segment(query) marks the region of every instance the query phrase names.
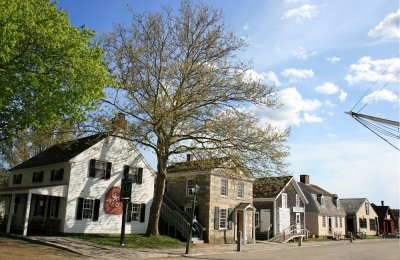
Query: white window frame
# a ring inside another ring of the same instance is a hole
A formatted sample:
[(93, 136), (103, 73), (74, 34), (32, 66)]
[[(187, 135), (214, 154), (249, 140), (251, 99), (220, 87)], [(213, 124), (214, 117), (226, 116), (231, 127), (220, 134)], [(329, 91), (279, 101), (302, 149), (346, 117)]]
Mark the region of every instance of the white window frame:
[(335, 228), (338, 228), (339, 227), (338, 218), (336, 215), (335, 220)]
[(82, 220), (85, 219), (92, 220), (94, 212), (94, 208), (95, 200), (96, 199), (84, 198), (82, 210)]
[(368, 204), (366, 201), (365, 206), (366, 215), (369, 215), (370, 211), (369, 202)]
[(260, 215), (259, 212), (255, 212), (255, 226), (256, 228), (260, 227), (260, 217), (259, 219)]
[(107, 161), (97, 160), (95, 160), (95, 171), (94, 178), (98, 178), (102, 179), (106, 177), (107, 165)]
[(300, 197), (297, 193), (296, 196), (296, 207), (300, 207), (301, 205), (300, 201)]
[(282, 206), (280, 207), (285, 208), (289, 207), (288, 206), (287, 201), (287, 194), (286, 193), (282, 193)]
[(219, 214), (219, 229), (227, 229), (228, 221), (228, 209), (222, 209), (221, 207)]
[(321, 206), (324, 207), (325, 207), (325, 199), (323, 195), (322, 194), (320, 198), (321, 202)]
[(326, 216), (322, 216), (322, 227), (327, 227), (326, 222)]
[[(196, 184), (194, 179), (187, 179), (186, 182), (186, 194), (187, 196), (191, 196), (195, 195), (193, 193), (194, 187), (195, 189), (195, 184)], [(190, 182), (192, 183), (189, 183)]]
[(301, 217), (300, 213), (296, 213), (296, 221), (295, 219), (296, 223), (297, 224), (301, 225)]
[(237, 184), (237, 197), (240, 198), (244, 198), (244, 183), (243, 181), (239, 181)]
[(131, 205), (132, 208), (131, 213), (131, 221), (139, 222), (140, 220), (141, 207), (141, 203), (132, 202)]
[(220, 195), (223, 196), (228, 196), (228, 179), (226, 178), (221, 178), (221, 186)]
[(339, 225), (341, 229), (343, 226), (343, 219), (341, 216), (339, 220), (340, 220), (340, 225)]

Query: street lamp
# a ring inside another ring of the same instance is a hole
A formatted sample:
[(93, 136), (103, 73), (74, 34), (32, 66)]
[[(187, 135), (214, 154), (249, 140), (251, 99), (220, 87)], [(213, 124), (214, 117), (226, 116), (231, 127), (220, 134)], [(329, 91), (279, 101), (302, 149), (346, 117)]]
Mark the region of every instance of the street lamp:
[(190, 246), (192, 238), (192, 229), (194, 217), (195, 210), (196, 196), (198, 191), (199, 191), (200, 188), (201, 187), (196, 184), (194, 188), (191, 188), (191, 190), (194, 195), (192, 206), (192, 211), (191, 222), (189, 225), (189, 236), (187, 240), (186, 250), (186, 254), (190, 254)]

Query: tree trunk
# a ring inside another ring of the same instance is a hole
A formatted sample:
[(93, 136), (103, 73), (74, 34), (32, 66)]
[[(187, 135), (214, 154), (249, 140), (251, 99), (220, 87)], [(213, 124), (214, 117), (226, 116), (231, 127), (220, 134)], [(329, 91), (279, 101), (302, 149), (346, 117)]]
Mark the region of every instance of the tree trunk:
[(158, 158), (158, 170), (154, 186), (154, 195), (152, 205), (150, 211), (149, 221), (146, 233), (147, 236), (155, 235), (159, 235), (159, 230), (158, 228), (160, 215), (163, 199), (165, 189), (166, 177), (166, 169), (167, 159), (162, 158)]

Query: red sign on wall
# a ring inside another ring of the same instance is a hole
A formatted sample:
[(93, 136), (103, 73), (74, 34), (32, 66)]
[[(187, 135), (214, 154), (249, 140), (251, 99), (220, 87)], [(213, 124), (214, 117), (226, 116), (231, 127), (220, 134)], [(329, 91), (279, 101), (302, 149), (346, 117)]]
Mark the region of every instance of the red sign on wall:
[(106, 195), (104, 205), (104, 209), (107, 214), (113, 214), (117, 215), (121, 214), (123, 210), (123, 206), (121, 202), (120, 201), (120, 194), (121, 190), (120, 187), (116, 186), (114, 186), (109, 189)]

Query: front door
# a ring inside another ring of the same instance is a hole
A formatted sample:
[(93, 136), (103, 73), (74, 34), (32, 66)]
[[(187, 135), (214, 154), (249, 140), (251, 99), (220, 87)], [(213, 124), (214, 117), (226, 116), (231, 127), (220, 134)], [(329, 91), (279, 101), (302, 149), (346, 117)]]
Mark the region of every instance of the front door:
[(290, 209), (288, 208), (279, 208), (279, 222), (280, 226), (279, 228), (280, 232), (281, 232), (290, 226)]
[(354, 222), (352, 218), (347, 218), (347, 230), (350, 232), (354, 232)]
[(297, 233), (301, 233), (301, 217), (300, 213), (296, 213), (296, 229)]
[(267, 232), (269, 227), (270, 227), (271, 221), (271, 213), (269, 209), (261, 209), (260, 212), (260, 232)]

